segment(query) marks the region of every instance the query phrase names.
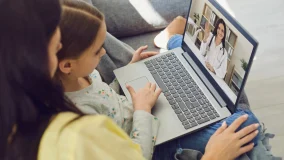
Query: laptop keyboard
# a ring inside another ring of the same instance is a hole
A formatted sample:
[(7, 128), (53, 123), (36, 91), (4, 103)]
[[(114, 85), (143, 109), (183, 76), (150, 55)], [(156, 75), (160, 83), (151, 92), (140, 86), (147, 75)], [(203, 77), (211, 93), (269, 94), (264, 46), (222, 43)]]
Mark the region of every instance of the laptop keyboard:
[(169, 53), (164, 55), (148, 61), (145, 61), (145, 64), (166, 97), (169, 103), (172, 107), (185, 129), (189, 129), (196, 126), (214, 119), (219, 116), (219, 115), (195, 82), (194, 81), (178, 59), (174, 53)]

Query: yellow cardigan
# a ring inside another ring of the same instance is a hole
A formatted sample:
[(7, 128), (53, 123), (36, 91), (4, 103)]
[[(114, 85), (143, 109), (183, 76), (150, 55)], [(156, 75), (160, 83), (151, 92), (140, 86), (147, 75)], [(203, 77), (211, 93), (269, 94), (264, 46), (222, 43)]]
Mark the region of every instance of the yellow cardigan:
[(41, 140), (38, 153), (38, 160), (144, 160), (140, 146), (132, 141), (125, 132), (112, 122), (108, 117), (100, 115), (90, 115), (84, 116), (79, 119), (72, 122), (69, 124), (67, 123), (79, 115), (68, 112), (64, 113), (61, 113), (54, 118), (44, 133)]

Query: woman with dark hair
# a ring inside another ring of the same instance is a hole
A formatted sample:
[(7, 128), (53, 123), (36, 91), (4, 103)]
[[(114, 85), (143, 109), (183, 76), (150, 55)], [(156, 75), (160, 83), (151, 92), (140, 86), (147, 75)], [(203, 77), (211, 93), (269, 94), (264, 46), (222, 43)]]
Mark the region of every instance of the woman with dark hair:
[[(62, 88), (52, 81), (58, 65), (57, 53), (62, 47), (60, 40), (61, 36), (58, 26), (61, 13), (61, 8), (58, 0), (2, 0), (0, 3), (0, 23), (0, 119), (0, 159), (3, 160), (56, 160), (64, 160), (77, 159), (81, 160), (92, 159), (107, 159), (111, 160), (118, 159), (127, 160), (134, 159), (136, 160), (143, 159), (140, 146), (132, 142), (126, 133), (105, 116), (95, 115), (97, 116), (84, 115), (69, 101), (64, 96)], [(248, 144), (257, 134), (258, 125), (252, 125), (239, 131), (235, 132), (248, 118), (248, 115), (239, 118), (228, 127), (225, 122), (213, 135), (207, 145), (203, 160), (211, 160), (216, 159), (220, 160), (233, 159), (253, 148), (253, 143)], [(163, 154), (162, 149), (158, 152)]]
[[(205, 25), (204, 37), (201, 43), (200, 51), (203, 56), (205, 56), (206, 66), (212, 73), (216, 74), (219, 78), (223, 79), (225, 77), (227, 70), (227, 62), (228, 54), (225, 48), (226, 25), (223, 19), (219, 19), (216, 24), (213, 33), (211, 33), (208, 21)], [(154, 40), (155, 45), (160, 48), (166, 48), (170, 50), (174, 48), (181, 47), (183, 36), (182, 37), (185, 27), (186, 23), (186, 19), (180, 16), (179, 16), (173, 20), (166, 29), (156, 36)]]
[(228, 54), (225, 48), (226, 27), (226, 25), (223, 19), (219, 19), (216, 24), (213, 33), (210, 32), (210, 27), (208, 21), (205, 25), (204, 38), (201, 44), (200, 50), (202, 55), (205, 56), (206, 66), (208, 69), (222, 79), (224, 78), (227, 71), (227, 62)]

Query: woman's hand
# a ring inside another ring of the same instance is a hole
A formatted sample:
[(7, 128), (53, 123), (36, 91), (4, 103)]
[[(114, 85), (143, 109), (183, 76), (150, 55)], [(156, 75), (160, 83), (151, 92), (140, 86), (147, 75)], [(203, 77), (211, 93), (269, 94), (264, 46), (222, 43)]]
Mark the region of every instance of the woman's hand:
[(126, 87), (128, 90), (131, 96), (134, 107), (134, 110), (143, 110), (149, 113), (151, 113), (151, 110), (155, 104), (158, 98), (161, 93), (162, 92), (160, 88), (157, 88), (156, 90), (156, 84), (147, 83), (145, 87), (141, 89), (137, 92), (136, 93), (132, 87), (127, 85)]
[(204, 37), (203, 42), (206, 43), (210, 33), (210, 26), (208, 20), (205, 24), (205, 26)]
[(137, 62), (141, 60), (145, 59), (158, 54), (158, 52), (148, 51), (150, 52), (142, 52), (148, 48), (147, 44), (146, 46), (143, 46), (138, 49), (133, 53), (133, 57), (130, 63), (130, 64), (133, 63)]
[(241, 117), (240, 117), (236, 120), (227, 128), (225, 121), (224, 122), (220, 128), (214, 133), (210, 139), (206, 147), (204, 156), (203, 156), (202, 160), (232, 160), (249, 151), (253, 149), (254, 145), (253, 143), (247, 144), (248, 143), (255, 138), (258, 134), (258, 130), (259, 124), (254, 124), (247, 127), (241, 130), (236, 133), (235, 132), (241, 125), (243, 123), (247, 120), (248, 116), (249, 115), (245, 115)]

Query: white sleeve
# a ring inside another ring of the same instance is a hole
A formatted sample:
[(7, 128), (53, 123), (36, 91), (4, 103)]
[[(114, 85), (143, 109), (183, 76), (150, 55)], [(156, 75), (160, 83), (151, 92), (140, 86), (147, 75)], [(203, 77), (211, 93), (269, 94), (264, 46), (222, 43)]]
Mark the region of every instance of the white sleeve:
[(202, 39), (201, 43), (200, 52), (203, 56), (205, 56), (207, 47), (209, 45), (210, 41), (213, 36), (213, 35), (210, 31), (210, 34), (205, 43), (204, 43)]

